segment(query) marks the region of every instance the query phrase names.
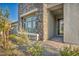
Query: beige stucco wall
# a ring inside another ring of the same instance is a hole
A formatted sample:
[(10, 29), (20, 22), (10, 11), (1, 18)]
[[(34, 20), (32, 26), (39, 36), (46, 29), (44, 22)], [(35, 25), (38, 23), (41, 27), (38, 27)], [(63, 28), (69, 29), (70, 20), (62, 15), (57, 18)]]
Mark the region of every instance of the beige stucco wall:
[(55, 34), (55, 30), (54, 32), (55, 28), (55, 19), (53, 15), (49, 10), (48, 12), (48, 39), (51, 39)]
[(64, 4), (64, 42), (72, 43), (79, 44), (79, 4)]

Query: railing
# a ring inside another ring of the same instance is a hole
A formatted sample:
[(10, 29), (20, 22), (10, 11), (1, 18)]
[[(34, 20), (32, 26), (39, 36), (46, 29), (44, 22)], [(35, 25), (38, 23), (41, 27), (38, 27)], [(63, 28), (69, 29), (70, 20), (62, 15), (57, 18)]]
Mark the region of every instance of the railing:
[(36, 39), (38, 42), (39, 38), (39, 34), (35, 33), (27, 33), (30, 39)]
[(19, 33), (23, 34), (21, 33), (28, 35), (29, 38), (35, 40), (35, 38), (38, 42), (39, 38), (39, 34), (35, 33), (29, 33), (21, 32), (17, 32)]

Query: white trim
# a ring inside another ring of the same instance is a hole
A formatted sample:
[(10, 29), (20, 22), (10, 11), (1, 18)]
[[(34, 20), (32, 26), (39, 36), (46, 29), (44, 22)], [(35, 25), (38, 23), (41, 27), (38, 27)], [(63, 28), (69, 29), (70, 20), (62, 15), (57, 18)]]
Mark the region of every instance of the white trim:
[(17, 32), (20, 34), (21, 33), (22, 34), (23, 33), (24, 34), (36, 36), (36, 39), (38, 42), (39, 38), (39, 34), (37, 33), (31, 33), (21, 32)]
[(28, 35), (32, 35), (36, 36), (36, 40), (38, 41), (39, 39), (39, 34), (35, 33), (27, 33)]
[(32, 10), (27, 12), (28, 13), (25, 13), (19, 16), (22, 17), (23, 17), (35, 12), (39, 9), (36, 8)]

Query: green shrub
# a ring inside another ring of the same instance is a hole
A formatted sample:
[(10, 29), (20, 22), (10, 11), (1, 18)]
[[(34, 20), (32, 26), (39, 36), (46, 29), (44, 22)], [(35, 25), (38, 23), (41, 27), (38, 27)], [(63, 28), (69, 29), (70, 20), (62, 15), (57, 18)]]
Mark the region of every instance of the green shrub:
[(30, 52), (32, 56), (38, 56), (42, 55), (44, 49), (43, 48), (40, 42), (37, 41), (35, 42), (28, 48), (28, 52)]
[(79, 56), (79, 47), (75, 48), (77, 47), (67, 46), (65, 47), (64, 48), (60, 50), (60, 54), (63, 56)]

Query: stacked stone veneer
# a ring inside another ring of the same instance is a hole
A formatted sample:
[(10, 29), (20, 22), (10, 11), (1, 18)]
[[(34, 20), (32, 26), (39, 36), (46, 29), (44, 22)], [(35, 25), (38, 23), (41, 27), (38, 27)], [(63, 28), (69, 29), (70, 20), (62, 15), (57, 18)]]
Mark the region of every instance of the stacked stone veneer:
[[(43, 40), (43, 4), (42, 3), (38, 4), (40, 3), (25, 3), (27, 4), (23, 3), (20, 3), (18, 6), (20, 7), (18, 8), (19, 10), (18, 14), (19, 13), (19, 22), (20, 26), (18, 27), (23, 28), (23, 25), (22, 27), (24, 19), (22, 18), (20, 18), (20, 14), (21, 15), (24, 13), (26, 13), (36, 8), (37, 8), (37, 11), (35, 12), (35, 16), (37, 16), (37, 20), (36, 29), (38, 31), (36, 31), (39, 35), (39, 39), (42, 40)], [(26, 12), (24, 12), (24, 7), (26, 10)], [(29, 16), (30, 16), (30, 15), (29, 14)]]

